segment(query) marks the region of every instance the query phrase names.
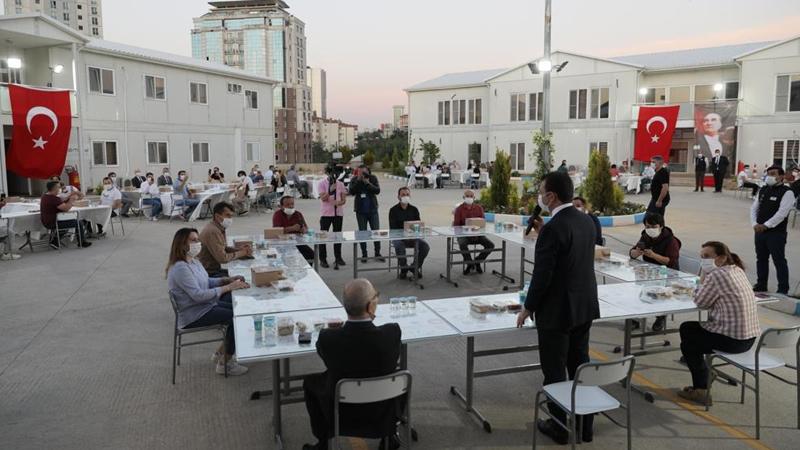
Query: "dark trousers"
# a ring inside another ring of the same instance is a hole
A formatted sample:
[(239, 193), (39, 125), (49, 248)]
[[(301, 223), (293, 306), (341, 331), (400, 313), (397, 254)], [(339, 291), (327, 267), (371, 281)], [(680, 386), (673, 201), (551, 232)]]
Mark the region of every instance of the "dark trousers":
[(696, 321), (689, 321), (681, 324), (680, 329), (681, 344), (680, 348), (691, 374), (693, 387), (697, 389), (708, 389), (708, 368), (705, 361), (705, 355), (710, 354), (716, 349), (727, 353), (742, 353), (748, 351), (753, 345), (755, 338), (744, 340), (739, 340), (723, 335), (707, 331)]
[[(85, 230), (83, 224), (75, 220), (61, 220), (57, 222), (58, 224), (58, 228), (62, 235), (58, 237), (63, 237), (63, 233), (67, 230), (72, 228), (76, 229), (81, 243), (86, 242)], [(51, 240), (53, 243), (57, 243), (54, 234)]]
[(121, 214), (123, 215), (127, 215), (129, 211), (129, 210), (133, 204), (132, 200), (126, 196), (126, 193), (122, 193), (121, 204)]
[(666, 208), (669, 202), (665, 200), (666, 201), (662, 202), (662, 206), (657, 208), (656, 204), (656, 200), (658, 199), (652, 198), (647, 208), (647, 212), (656, 213), (660, 214), (663, 218), (665, 215)]
[(333, 414), (333, 401), (327, 393), (325, 388), (326, 380), (326, 373), (309, 374), (304, 378), (303, 387), (306, 406), (311, 425), (312, 433), (319, 442), (327, 444), (327, 440), (332, 436)]
[[(485, 236), (476, 236), (474, 237), (465, 237), (457, 239), (458, 245), (461, 252), (466, 252), (470, 250), (468, 246), (471, 245), (481, 245), (484, 250), (477, 257), (475, 261), (479, 263), (487, 259), (494, 247), (494, 243)], [(472, 257), (470, 253), (462, 254), (464, 261), (472, 261)]]
[(224, 342), (226, 354), (231, 355), (235, 354), (235, 344), (233, 322), (233, 314), (232, 297), (229, 292), (220, 297), (220, 298), (215, 306), (204, 315), (184, 328), (195, 328), (219, 324), (223, 324), (227, 325)]
[[(541, 370), (544, 376), (543, 385), (555, 383), (574, 379), (577, 369), (580, 365), (589, 361), (589, 342), (591, 321), (568, 330), (537, 329)], [(566, 414), (556, 403), (548, 402), (548, 408), (551, 415), (566, 425)], [(593, 416), (582, 416), (583, 425), (581, 429), (588, 433), (592, 432)]]
[[(343, 216), (322, 216), (320, 219), (320, 230), (329, 231), (332, 225), (333, 232), (341, 232), (343, 225)], [(342, 252), (341, 254), (342, 244), (333, 244), (335, 260), (342, 260)], [(319, 245), (319, 254), (320, 260), (325, 261), (327, 258), (327, 245)]]
[(307, 261), (312, 261), (314, 258), (314, 251), (310, 246), (304, 245), (299, 245), (296, 247), (298, 250)]
[(721, 171), (715, 170), (713, 174), (714, 176), (715, 188), (715, 192), (721, 192), (725, 174)]
[(787, 231), (772, 230), (760, 233), (755, 233), (755, 248), (757, 260), (757, 286), (767, 290), (769, 277), (769, 258), (771, 257), (776, 270), (778, 285), (777, 292), (787, 294), (789, 290), (789, 273), (787, 261), (785, 257), (785, 250), (787, 239)]
[(742, 184), (743, 189), (744, 188), (748, 188), (752, 190), (752, 195), (754, 198), (757, 194), (760, 187), (758, 184), (746, 181)]
[[(99, 223), (97, 225), (96, 223), (98, 235), (99, 234), (103, 233), (103, 225)], [(112, 218), (117, 217), (117, 213), (112, 210), (111, 215)]]
[(695, 174), (695, 191), (700, 190), (700, 191), (704, 191), (704, 186), (705, 172), (703, 171), (696, 171)]
[(415, 255), (415, 261), (408, 266), (406, 264), (406, 258), (398, 258), (398, 264), (403, 272), (411, 270), (415, 267), (421, 269), (430, 249), (429, 244), (423, 240), (419, 239), (415, 240), (394, 240), (392, 243), (398, 256), (405, 256), (407, 248), (415, 248), (415, 241), (418, 242), (418, 249)]
[[(369, 225), (369, 229), (374, 231), (380, 229), (379, 218), (378, 211), (373, 212), (368, 214), (356, 213), (356, 217), (358, 226), (358, 229), (362, 231), (367, 230), (367, 225)], [(363, 257), (367, 257), (367, 247), (365, 242), (360, 243), (361, 251)], [(374, 244), (375, 254), (379, 256), (381, 247), (380, 242), (376, 241)]]
[(143, 205), (152, 205), (151, 217), (159, 217), (162, 211), (163, 207), (162, 203), (160, 198), (147, 198), (142, 200)]

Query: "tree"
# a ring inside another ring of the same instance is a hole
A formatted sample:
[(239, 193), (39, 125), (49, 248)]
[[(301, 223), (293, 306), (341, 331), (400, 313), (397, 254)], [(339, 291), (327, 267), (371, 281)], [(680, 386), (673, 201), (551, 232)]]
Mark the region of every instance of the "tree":
[(338, 150), (338, 151), (342, 153), (341, 163), (349, 163), (353, 156), (352, 151), (348, 146), (340, 146)]
[(430, 141), (424, 141), (420, 137), (420, 144), (423, 154), (422, 163), (426, 165), (433, 165), (440, 157), (440, 150), (437, 145)]
[[(553, 137), (552, 133), (545, 135), (540, 129), (533, 132), (533, 144), (534, 150), (532, 154), (532, 157), (536, 165), (536, 168), (533, 174), (533, 178), (534, 186), (538, 187), (545, 175), (552, 170), (554, 158), (555, 148), (552, 142)], [(549, 161), (544, 160), (542, 153), (545, 144), (547, 144), (549, 151)]]
[(624, 198), (624, 194), (619, 186), (612, 181), (610, 171), (610, 164), (608, 156), (597, 151), (593, 151), (590, 157), (588, 171), (583, 190), (586, 197), (595, 212), (613, 215), (621, 208)]
[(392, 155), (388, 153), (385, 153), (381, 162), (383, 171), (384, 170), (391, 170), (392, 166)]
[(510, 182), (510, 156), (502, 150), (497, 148), (494, 162), (490, 176), (492, 181), (490, 191), (491, 202), (495, 210), (499, 212), (509, 206), (511, 185)]
[(374, 153), (371, 149), (367, 149), (365, 153), (363, 155), (363, 164), (364, 164), (368, 167), (372, 167), (375, 161), (375, 157)]
[(326, 151), (322, 142), (312, 142), (312, 162), (317, 163), (329, 163), (331, 160), (331, 156), (330, 152)]

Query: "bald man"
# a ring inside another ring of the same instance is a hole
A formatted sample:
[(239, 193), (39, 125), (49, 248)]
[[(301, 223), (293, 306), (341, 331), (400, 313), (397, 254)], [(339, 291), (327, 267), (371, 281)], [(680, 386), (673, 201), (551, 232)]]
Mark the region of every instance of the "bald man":
[[(468, 237), (459, 237), (457, 241), (464, 260), (466, 263), (463, 270), (463, 274), (467, 275), (474, 270), (478, 273), (483, 273), (481, 265), (491, 253), (494, 248), (494, 244), (485, 236), (472, 236)], [(473, 191), (468, 189), (464, 192), (462, 204), (457, 207), (454, 213), (454, 217), (453, 226), (464, 226), (468, 218), (484, 218), (484, 210), (479, 204), (475, 204), (475, 195)], [(470, 251), (468, 246), (474, 244), (481, 245), (484, 249), (473, 262)]]
[[(370, 378), (389, 374), (397, 370), (401, 347), (401, 330), (397, 323), (393, 323), (377, 326), (373, 324), (380, 295), (367, 279), (357, 279), (345, 284), (343, 302), (348, 318), (343, 327), (338, 329), (325, 329), (320, 332), (316, 345), (317, 351), (327, 369), (324, 373), (311, 375), (304, 379), (305, 400), (313, 434), (319, 441), (315, 444), (305, 444), (302, 450), (326, 450), (333, 430), (333, 399), (337, 382), (344, 378)], [(394, 400), (366, 405), (341, 405), (340, 410), (340, 434), (370, 438), (395, 437), (397, 417)]]

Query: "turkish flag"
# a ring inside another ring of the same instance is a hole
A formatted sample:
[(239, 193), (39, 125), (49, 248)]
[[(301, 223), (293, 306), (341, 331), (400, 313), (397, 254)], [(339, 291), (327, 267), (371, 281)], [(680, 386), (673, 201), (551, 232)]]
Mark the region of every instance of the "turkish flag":
[(22, 177), (45, 179), (55, 175), (60, 175), (64, 167), (67, 153), (71, 129), (71, 120), (70, 91), (34, 88), (10, 83), (9, 88), (13, 128), (10, 149), (6, 156), (8, 169)]
[(653, 156), (661, 155), (665, 162), (669, 162), (669, 155), (672, 139), (675, 131), (680, 105), (670, 106), (640, 106), (639, 111), (634, 152), (634, 159), (638, 161), (650, 161)]

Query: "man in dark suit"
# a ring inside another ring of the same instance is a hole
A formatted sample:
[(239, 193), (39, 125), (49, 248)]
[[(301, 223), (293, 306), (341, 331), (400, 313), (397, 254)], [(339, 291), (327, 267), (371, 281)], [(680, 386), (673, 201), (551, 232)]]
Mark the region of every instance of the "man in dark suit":
[(170, 186), (170, 188), (173, 184), (173, 180), (171, 177), (170, 172), (168, 167), (164, 167), (162, 171), (162, 175), (158, 177), (157, 181), (157, 185), (160, 186)]
[[(327, 369), (324, 373), (307, 376), (303, 385), (307, 410), (309, 415), (313, 434), (318, 440), (317, 444), (305, 444), (302, 450), (327, 450), (328, 440), (333, 434), (334, 396), (336, 383), (343, 378), (366, 378), (387, 375), (397, 370), (401, 347), (401, 330), (395, 322), (376, 327), (372, 321), (375, 316), (379, 295), (367, 279), (357, 279), (347, 283), (344, 289), (344, 306), (349, 318), (341, 329), (322, 329), (316, 344), (317, 350)], [(353, 435), (369, 438), (382, 438), (395, 435), (397, 416), (394, 400), (360, 405), (340, 405), (340, 429), (342, 435)]]
[(719, 150), (716, 150), (712, 159), (712, 169), (714, 177), (715, 183), (715, 190), (714, 192), (718, 193), (722, 192), (722, 187), (725, 176), (726, 176), (729, 165), (729, 161), (727, 157), (721, 154)]
[[(538, 232), (535, 251), (535, 264), (524, 310), (517, 315), (517, 324), (520, 328), (527, 318), (534, 316), (537, 329), (540, 361), (545, 385), (573, 379), (578, 365), (589, 361), (589, 338), (592, 321), (600, 316), (594, 267), (595, 227), (588, 215), (576, 209), (572, 203), (573, 185), (569, 175), (553, 171), (545, 176), (540, 186), (538, 202), (542, 209), (550, 212), (551, 219), (545, 226), (539, 217), (533, 226)], [(568, 442), (567, 431), (552, 419), (538, 421), (536, 425), (540, 431), (562, 445)], [(582, 416), (581, 439), (588, 443), (593, 439), (592, 416)], [(566, 424), (566, 413), (552, 402), (548, 407), (552, 416)]]
[(707, 162), (706, 158), (702, 153), (698, 152), (698, 153), (695, 157), (695, 187), (694, 192), (698, 192), (698, 190), (702, 192), (704, 191), (704, 183), (705, 175), (707, 168)]

